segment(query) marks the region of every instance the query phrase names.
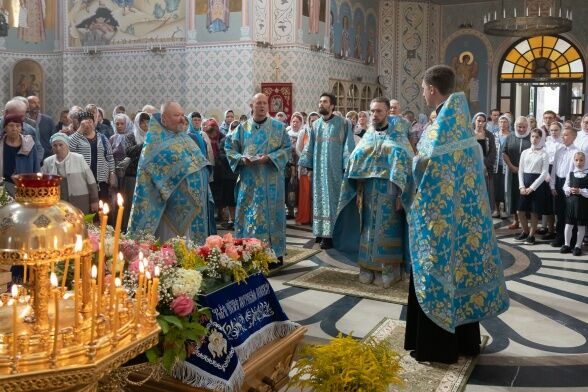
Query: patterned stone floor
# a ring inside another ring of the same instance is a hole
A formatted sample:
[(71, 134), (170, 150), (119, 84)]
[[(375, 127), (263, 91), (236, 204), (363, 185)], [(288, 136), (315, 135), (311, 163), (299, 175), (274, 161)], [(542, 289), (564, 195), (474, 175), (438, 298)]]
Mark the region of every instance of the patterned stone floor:
[[(491, 337), (469, 380), (466, 391), (587, 391), (588, 386), (588, 256), (561, 255), (557, 249), (541, 243), (532, 246), (516, 243), (513, 239), (514, 232), (501, 228), (506, 223), (495, 220), (511, 303), (510, 309), (499, 317), (482, 323), (482, 333)], [(282, 271), (269, 279), (285, 311), (291, 319), (308, 327), (308, 340), (321, 340), (336, 336), (339, 331), (362, 337), (385, 317), (404, 320), (406, 308), (401, 305), (288, 286), (283, 283), (320, 266), (333, 266), (354, 270), (355, 266), (335, 251), (322, 252)], [(309, 228), (289, 224), (287, 231), (287, 246), (311, 247), (315, 245)]]

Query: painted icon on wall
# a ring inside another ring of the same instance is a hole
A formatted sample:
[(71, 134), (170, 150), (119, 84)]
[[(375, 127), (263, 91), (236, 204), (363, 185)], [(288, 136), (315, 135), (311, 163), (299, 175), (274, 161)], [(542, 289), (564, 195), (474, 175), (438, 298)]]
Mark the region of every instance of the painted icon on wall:
[(14, 65), (11, 76), (12, 94), (14, 96), (21, 96), (25, 97), (33, 95), (38, 96), (43, 103), (44, 88), (43, 90), (44, 80), (43, 70), (40, 64), (35, 61), (26, 59), (18, 62)]

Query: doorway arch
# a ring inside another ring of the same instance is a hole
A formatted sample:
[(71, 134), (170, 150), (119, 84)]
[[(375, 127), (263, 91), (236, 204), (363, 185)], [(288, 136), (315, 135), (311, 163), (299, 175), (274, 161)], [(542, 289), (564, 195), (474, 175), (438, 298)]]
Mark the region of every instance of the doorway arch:
[(568, 119), (582, 114), (584, 106), (585, 76), (585, 62), (580, 50), (574, 43), (561, 36), (547, 35), (520, 39), (514, 42), (505, 52), (499, 64), (498, 73), (497, 106), (502, 112), (509, 111), (516, 116), (532, 114), (540, 117), (545, 110), (553, 110)]

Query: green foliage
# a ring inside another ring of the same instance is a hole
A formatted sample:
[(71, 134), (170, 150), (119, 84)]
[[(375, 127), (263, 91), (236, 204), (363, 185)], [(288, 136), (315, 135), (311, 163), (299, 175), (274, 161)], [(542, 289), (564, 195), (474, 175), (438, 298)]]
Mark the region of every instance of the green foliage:
[(84, 215), (84, 222), (87, 224), (92, 224), (96, 215), (95, 213), (91, 213), (93, 214), (88, 214)]
[(152, 348), (146, 352), (147, 359), (151, 362), (156, 362), (161, 360), (166, 371), (171, 372), (173, 366), (176, 361), (183, 361), (187, 356), (186, 345), (186, 341), (198, 341), (208, 334), (208, 330), (197, 321), (204, 315), (210, 316), (210, 312), (208, 308), (196, 311), (189, 317), (179, 317), (173, 314), (161, 314), (157, 316), (157, 321), (161, 329), (161, 333), (160, 342), (158, 346)]
[(289, 387), (296, 386), (302, 388), (308, 388), (317, 392), (386, 392), (390, 384), (400, 384), (401, 380), (398, 376), (400, 368), (398, 354), (393, 351), (388, 340), (377, 342), (374, 338), (363, 341), (357, 340), (350, 336), (344, 337), (341, 333), (327, 345), (310, 345), (304, 346), (301, 353), (302, 357), (294, 366), (294, 375), (290, 378)]

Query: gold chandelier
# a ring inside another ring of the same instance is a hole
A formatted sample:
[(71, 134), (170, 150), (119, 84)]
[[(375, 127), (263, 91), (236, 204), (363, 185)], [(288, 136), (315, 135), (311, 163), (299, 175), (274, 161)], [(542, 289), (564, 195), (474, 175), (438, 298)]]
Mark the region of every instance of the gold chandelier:
[(483, 18), (484, 26), (484, 32), (489, 35), (504, 36), (529, 37), (539, 35), (548, 35), (559, 34), (571, 31), (572, 27), (572, 11), (568, 9), (562, 9), (561, 4), (561, 0), (559, 0), (559, 7), (551, 8), (542, 11), (540, 5), (537, 10), (537, 14), (530, 15), (528, 6), (521, 10), (516, 7), (511, 11), (504, 8), (504, 0), (501, 0), (499, 8), (493, 12), (486, 13)]

